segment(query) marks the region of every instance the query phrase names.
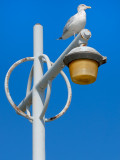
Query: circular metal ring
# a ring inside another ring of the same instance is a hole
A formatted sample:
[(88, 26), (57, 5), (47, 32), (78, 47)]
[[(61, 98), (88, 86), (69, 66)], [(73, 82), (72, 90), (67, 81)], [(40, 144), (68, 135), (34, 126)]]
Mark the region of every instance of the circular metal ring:
[[(28, 58), (24, 58), (16, 62), (11, 66), (6, 75), (5, 82), (5, 89), (6, 95), (8, 99), (8, 100), (17, 113), (22, 116), (30, 120), (31, 121), (33, 121), (33, 117), (32, 116), (28, 114), (28, 115), (24, 113), (24, 112), (19, 109), (12, 99), (10, 94), (8, 85), (10, 76), (13, 70), (20, 64), (27, 61), (33, 61), (34, 59), (34, 57), (26, 57)], [(55, 116), (47, 119), (46, 117), (45, 122), (47, 122), (55, 120), (59, 118), (66, 112), (69, 107), (71, 100), (72, 95), (72, 91), (71, 88), (70, 83), (67, 77), (63, 71), (60, 71), (60, 73), (63, 77), (66, 83), (68, 90), (68, 98), (65, 106), (61, 112)], [(42, 57), (46, 59), (44, 60), (47, 64), (48, 66), (48, 70), (51, 67), (50, 64), (51, 62), (51, 65), (53, 64), (46, 55), (43, 55), (39, 57), (42, 58)], [(51, 89), (51, 83), (48, 85), (50, 85), (47, 91), (48, 92), (46, 97), (46, 101), (45, 103), (47, 106), (49, 101)], [(28, 88), (27, 93), (29, 92), (29, 90)], [(27, 87), (29, 88), (31, 87)]]

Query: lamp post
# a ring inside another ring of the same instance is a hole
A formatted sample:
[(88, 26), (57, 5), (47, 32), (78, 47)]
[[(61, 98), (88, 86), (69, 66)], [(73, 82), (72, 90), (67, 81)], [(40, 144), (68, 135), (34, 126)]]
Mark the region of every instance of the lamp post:
[[(33, 160), (45, 160), (45, 123), (43, 117), (41, 120), (40, 116), (42, 111), (44, 107), (44, 90), (41, 90), (39, 93), (35, 87), (33, 89), (32, 99), (33, 101), (33, 108), (32, 106), (34, 120), (33, 121)], [(39, 59), (39, 57), (42, 53), (43, 55), (43, 27), (41, 25), (37, 25), (35, 26), (34, 27), (34, 35), (33, 33), (34, 41), (34, 75), (34, 86), (36, 85), (43, 76), (43, 67), (42, 63), (43, 63), (41, 59)]]
[[(32, 123), (33, 129), (33, 160), (45, 160), (45, 122), (52, 121), (62, 116), (67, 110), (70, 104), (71, 100), (72, 93), (70, 84), (68, 78), (62, 70), (66, 64), (69, 68), (72, 81), (79, 84), (87, 84), (92, 83), (96, 80), (97, 68), (102, 64), (106, 63), (106, 57), (100, 55), (97, 51), (90, 47), (86, 46), (88, 41), (91, 36), (91, 32), (87, 29), (83, 29), (78, 35), (65, 50), (56, 61), (57, 62), (53, 63), (49, 60), (48, 56), (43, 54), (43, 28), (40, 24), (36, 24), (33, 29), (34, 45), (34, 57), (30, 57), (24, 58), (16, 62), (11, 66), (6, 75), (5, 82), (5, 90), (8, 100), (17, 113), (18, 114), (28, 119)], [(31, 61), (31, 60), (35, 62), (32, 68), (29, 76), (28, 81), (26, 96), (21, 103), (17, 106), (12, 99), (10, 94), (8, 85), (10, 76), (13, 70), (20, 64), (27, 61)], [(58, 114), (53, 117), (49, 118), (45, 118), (45, 114), (49, 102), (51, 90), (51, 85), (52, 81), (60, 72), (66, 83), (68, 91), (68, 98), (65, 106), (63, 110)], [(48, 70), (43, 76), (43, 63), (47, 63)], [(30, 90), (32, 82), (32, 77), (34, 77), (33, 89)], [(32, 116), (30, 111), (30, 107), (32, 103)], [(46, 98), (44, 91), (47, 86)], [(91, 69), (87, 66), (91, 66)]]

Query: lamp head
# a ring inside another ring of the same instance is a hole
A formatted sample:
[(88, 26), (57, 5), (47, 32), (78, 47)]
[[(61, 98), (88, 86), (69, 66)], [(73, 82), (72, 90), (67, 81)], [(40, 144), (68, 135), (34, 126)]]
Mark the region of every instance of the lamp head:
[(71, 78), (74, 83), (81, 84), (83, 85), (90, 84), (96, 81), (98, 71), (98, 67), (103, 64), (106, 63), (107, 58), (103, 56), (98, 52), (94, 49), (90, 47), (84, 46), (80, 46), (82, 47), (77, 47), (73, 49), (65, 56), (64, 60), (65, 66), (66, 64), (69, 68)]

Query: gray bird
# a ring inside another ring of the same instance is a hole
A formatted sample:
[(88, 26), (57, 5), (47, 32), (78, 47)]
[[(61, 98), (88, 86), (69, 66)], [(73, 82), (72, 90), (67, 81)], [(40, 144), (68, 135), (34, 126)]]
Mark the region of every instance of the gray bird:
[(78, 13), (71, 17), (67, 22), (63, 30), (62, 38), (61, 36), (58, 40), (64, 39), (62, 40), (64, 40), (74, 35), (75, 38), (75, 34), (78, 34), (83, 28), (84, 30), (84, 28), (86, 24), (86, 14), (85, 10), (92, 7), (88, 6), (84, 5), (86, 4), (80, 4), (77, 9)]

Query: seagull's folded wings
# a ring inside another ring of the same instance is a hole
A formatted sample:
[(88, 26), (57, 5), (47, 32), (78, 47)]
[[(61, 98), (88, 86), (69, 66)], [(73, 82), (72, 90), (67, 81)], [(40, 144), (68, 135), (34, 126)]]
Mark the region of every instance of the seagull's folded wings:
[(75, 15), (71, 17), (67, 22), (63, 30), (63, 35), (68, 31), (70, 26), (75, 19)]

